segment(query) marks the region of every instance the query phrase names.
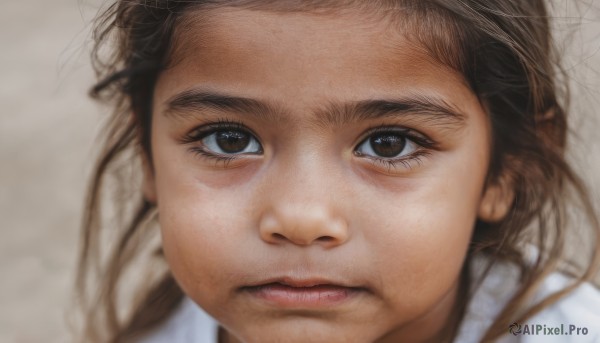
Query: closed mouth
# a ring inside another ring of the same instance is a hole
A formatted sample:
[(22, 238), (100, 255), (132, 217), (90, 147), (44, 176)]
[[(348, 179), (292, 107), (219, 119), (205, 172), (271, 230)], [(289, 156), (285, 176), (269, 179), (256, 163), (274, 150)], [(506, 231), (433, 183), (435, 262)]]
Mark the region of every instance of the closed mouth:
[(368, 290), (363, 287), (354, 287), (342, 285), (321, 280), (300, 280), (287, 279), (277, 281), (261, 283), (262, 284), (241, 287), (239, 290), (271, 305), (282, 308), (330, 308), (333, 306), (341, 304)]

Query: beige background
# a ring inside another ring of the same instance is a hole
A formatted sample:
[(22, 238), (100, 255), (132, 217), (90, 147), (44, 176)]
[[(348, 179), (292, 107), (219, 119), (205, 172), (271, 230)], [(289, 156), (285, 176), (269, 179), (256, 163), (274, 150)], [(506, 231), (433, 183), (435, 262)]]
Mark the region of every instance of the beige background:
[[(86, 98), (86, 92), (93, 80), (87, 57), (89, 49), (89, 23), (97, 10), (100, 0), (21, 0), (1, 2), (0, 7), (0, 214), (1, 221), (0, 238), (0, 342), (68, 342), (65, 310), (70, 301), (79, 230), (80, 215), (86, 180), (94, 160), (94, 138), (107, 111)], [(565, 6), (573, 0), (558, 1), (558, 30), (561, 36), (568, 36), (569, 45), (565, 45), (567, 67), (573, 75), (575, 88), (573, 103), (578, 116), (574, 122), (574, 129), (581, 137), (573, 143), (573, 160), (594, 190), (596, 199), (600, 199), (600, 143), (598, 111), (600, 104), (600, 0), (582, 1), (579, 9)]]

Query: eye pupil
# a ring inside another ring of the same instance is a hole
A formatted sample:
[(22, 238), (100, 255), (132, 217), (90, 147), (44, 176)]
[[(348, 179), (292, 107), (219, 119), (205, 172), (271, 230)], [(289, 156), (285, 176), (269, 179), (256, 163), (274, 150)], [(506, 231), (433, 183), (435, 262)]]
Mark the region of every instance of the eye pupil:
[(375, 153), (382, 157), (393, 157), (399, 155), (404, 149), (406, 145), (406, 138), (396, 134), (387, 133), (383, 133), (370, 138), (369, 143), (371, 147)]
[(240, 131), (226, 130), (228, 131), (220, 131), (216, 133), (216, 142), (223, 151), (227, 153), (237, 153), (241, 152), (246, 148), (247, 148), (250, 142), (250, 135), (244, 132)]

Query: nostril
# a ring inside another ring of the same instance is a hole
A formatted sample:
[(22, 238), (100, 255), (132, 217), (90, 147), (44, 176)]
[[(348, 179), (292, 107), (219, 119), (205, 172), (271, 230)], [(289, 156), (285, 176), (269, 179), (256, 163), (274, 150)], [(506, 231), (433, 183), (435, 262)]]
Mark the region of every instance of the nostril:
[[(322, 237), (318, 237), (315, 241), (326, 243), (330, 242), (335, 241), (335, 238), (331, 236), (320, 236)], [(289, 240), (289, 238), (282, 234), (278, 233), (272, 233), (271, 236), (274, 240), (279, 241)], [(306, 242), (309, 243), (311, 242)]]
[[(325, 247), (333, 247), (344, 243), (348, 238), (348, 228), (345, 220), (325, 212), (322, 208), (317, 208), (315, 211), (303, 211), (301, 216), (298, 211), (287, 211), (279, 210), (278, 212), (270, 211), (262, 215), (259, 224), (259, 230), (261, 239), (270, 244), (284, 244), (291, 243), (300, 246), (307, 246), (313, 244), (319, 244)], [(306, 216), (307, 212), (311, 215)]]
[(273, 233), (272, 236), (274, 239), (279, 240), (286, 240), (286, 237), (283, 235), (279, 233)]

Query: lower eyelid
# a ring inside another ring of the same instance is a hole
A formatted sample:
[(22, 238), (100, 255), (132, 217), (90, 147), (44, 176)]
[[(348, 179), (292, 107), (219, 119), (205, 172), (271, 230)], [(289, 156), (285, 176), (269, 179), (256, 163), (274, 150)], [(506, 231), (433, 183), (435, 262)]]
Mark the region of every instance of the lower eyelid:
[(366, 161), (376, 168), (385, 168), (387, 173), (394, 174), (394, 173), (401, 174), (404, 172), (409, 172), (425, 163), (424, 159), (430, 157), (433, 152), (429, 149), (422, 148), (407, 156), (399, 158), (381, 158), (367, 155), (357, 156)]
[[(191, 147), (187, 150), (193, 154), (195, 158), (203, 159), (204, 161), (203, 163), (209, 162), (216, 167), (228, 168), (231, 163), (238, 162), (246, 159), (241, 159), (235, 155), (220, 155), (211, 153), (206, 151), (201, 148), (195, 147)], [(236, 167), (238, 164), (236, 163)]]

